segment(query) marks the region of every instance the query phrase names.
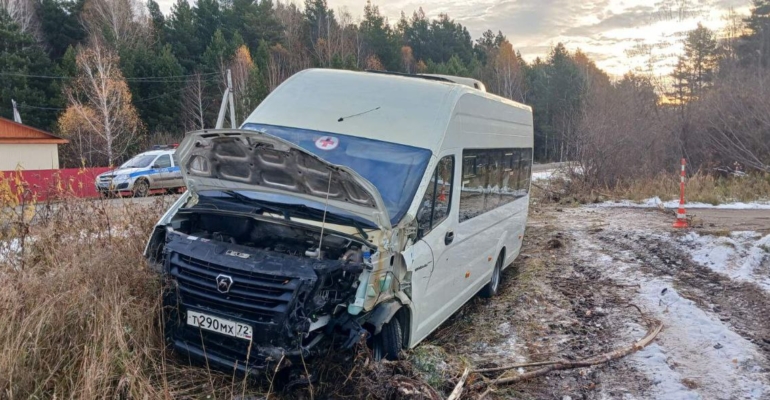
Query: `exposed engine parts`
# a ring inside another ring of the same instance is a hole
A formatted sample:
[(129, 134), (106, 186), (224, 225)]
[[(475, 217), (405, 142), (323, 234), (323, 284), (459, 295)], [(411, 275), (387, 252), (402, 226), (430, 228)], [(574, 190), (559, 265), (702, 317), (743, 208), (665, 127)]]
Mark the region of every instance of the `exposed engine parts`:
[[(186, 322), (184, 315), (187, 310), (205, 314), (226, 315), (228, 320), (253, 327), (253, 336), (263, 339), (251, 350), (267, 364), (279, 355), (306, 355), (324, 336), (342, 335), (344, 347), (350, 347), (367, 334), (360, 321), (347, 312), (347, 305), (354, 302), (360, 285), (359, 278), (367, 267), (365, 257), (371, 245), (360, 239), (326, 229), (322, 241), (318, 230), (289, 221), (264, 221), (259, 216), (237, 215), (206, 209), (187, 209), (179, 212), (166, 235), (161, 258), (165, 272), (174, 282), (166, 296), (175, 316), (167, 328), (169, 339), (175, 346), (187, 350), (200, 345), (200, 330)], [(207, 352), (231, 358), (244, 341), (211, 334), (206, 340)]]

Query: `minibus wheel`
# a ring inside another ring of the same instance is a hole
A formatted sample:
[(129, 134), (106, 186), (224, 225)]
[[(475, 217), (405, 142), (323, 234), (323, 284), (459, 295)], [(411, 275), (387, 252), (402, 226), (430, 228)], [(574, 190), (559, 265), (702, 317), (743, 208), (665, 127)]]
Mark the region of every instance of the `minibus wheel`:
[(372, 343), (374, 357), (377, 362), (383, 359), (392, 360), (396, 360), (403, 345), (403, 332), (398, 317), (394, 316), (391, 320), (383, 325), (380, 333), (374, 336)]
[(480, 292), (481, 297), (490, 298), (494, 296), (498, 293), (501, 275), (502, 266), (503, 262), (503, 253), (501, 252), (495, 264), (492, 276), (489, 283), (485, 286), (484, 286)]

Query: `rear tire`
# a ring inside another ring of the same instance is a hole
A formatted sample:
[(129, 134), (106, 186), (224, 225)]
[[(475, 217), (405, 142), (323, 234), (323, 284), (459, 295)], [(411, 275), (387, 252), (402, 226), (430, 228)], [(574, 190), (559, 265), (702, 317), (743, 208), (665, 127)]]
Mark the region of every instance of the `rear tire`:
[(490, 281), (479, 293), (481, 297), (486, 298), (490, 298), (497, 295), (501, 278), (501, 273), (503, 261), (503, 255), (502, 251), (499, 255), (494, 267), (493, 273)]
[(374, 336), (372, 344), (374, 357), (375, 361), (379, 361), (383, 359), (392, 360), (397, 360), (400, 352), (403, 346), (403, 333), (400, 322), (395, 315), (389, 322), (383, 325), (380, 333)]

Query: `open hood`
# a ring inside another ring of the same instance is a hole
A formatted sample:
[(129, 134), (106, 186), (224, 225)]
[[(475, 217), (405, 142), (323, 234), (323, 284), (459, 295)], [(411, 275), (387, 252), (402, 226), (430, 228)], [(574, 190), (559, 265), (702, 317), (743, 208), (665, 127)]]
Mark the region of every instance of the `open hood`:
[(275, 194), (282, 194), (323, 204), (328, 200), (328, 204), (373, 223), (381, 229), (390, 229), (390, 218), (380, 194), (373, 184), (348, 167), (332, 164), (287, 141), (258, 131), (230, 129), (196, 131), (188, 133), (175, 153), (188, 189), (195, 193), (208, 190), (248, 191)]

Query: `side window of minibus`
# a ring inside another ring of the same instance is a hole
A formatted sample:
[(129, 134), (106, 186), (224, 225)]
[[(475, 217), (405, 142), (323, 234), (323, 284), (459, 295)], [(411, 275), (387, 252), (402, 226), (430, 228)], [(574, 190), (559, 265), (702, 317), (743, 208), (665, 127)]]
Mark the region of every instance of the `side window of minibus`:
[(423, 237), (435, 227), (446, 219), (449, 214), (451, 205), (452, 188), (454, 165), (454, 156), (449, 156), (442, 157), (432, 175), (430, 183), (422, 199), (417, 214), (418, 227)]

